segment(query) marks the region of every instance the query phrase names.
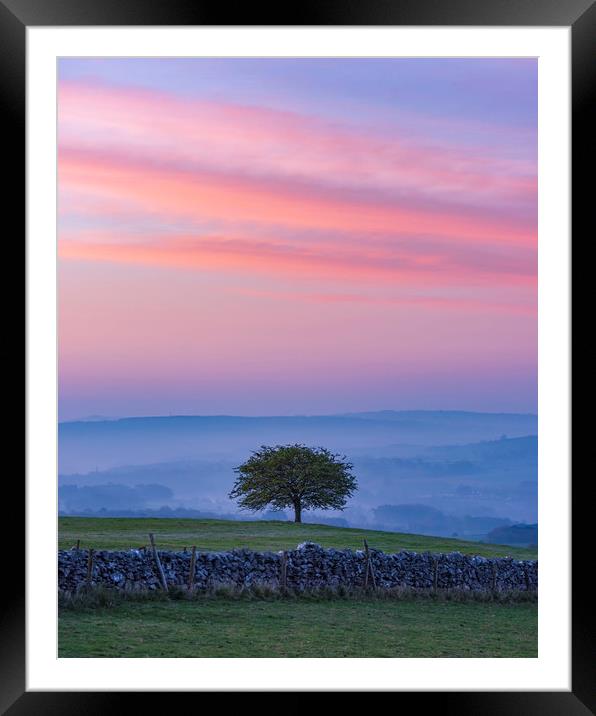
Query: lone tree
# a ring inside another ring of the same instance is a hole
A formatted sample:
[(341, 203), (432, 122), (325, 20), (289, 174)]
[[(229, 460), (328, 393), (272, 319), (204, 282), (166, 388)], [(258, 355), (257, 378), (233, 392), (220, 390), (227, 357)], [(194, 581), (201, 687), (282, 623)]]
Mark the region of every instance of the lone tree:
[(290, 507), (294, 509), (296, 523), (301, 523), (302, 509), (344, 509), (347, 500), (357, 489), (356, 479), (351, 472), (353, 465), (340, 456), (324, 448), (311, 448), (301, 444), (262, 446), (243, 464), (234, 469), (238, 476), (229, 497), (237, 500), (242, 508), (257, 511), (269, 506), (279, 509)]

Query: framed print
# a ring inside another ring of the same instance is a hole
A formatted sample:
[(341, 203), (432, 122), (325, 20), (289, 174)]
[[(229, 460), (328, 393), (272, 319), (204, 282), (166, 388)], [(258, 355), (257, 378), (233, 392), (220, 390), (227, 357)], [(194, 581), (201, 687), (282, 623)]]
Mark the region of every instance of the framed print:
[[(596, 13), (591, 2), (498, 4), (369, 3), (266, 14), (260, 8), (219, 10), (201, 6), (3, 1), (3, 88), (11, 137), (26, 128), (27, 346), (27, 439), (25, 589), (5, 611), (2, 706), (10, 713), (104, 713), (130, 692), (193, 691), (395, 691), (468, 713), (585, 713), (594, 706), (587, 613), (580, 600), (586, 570), (571, 567), (572, 506), (575, 567), (585, 540), (581, 482), (571, 491), (571, 214), (579, 224), (588, 188), (576, 182), (571, 202), (571, 135), (574, 173), (586, 162)], [(22, 185), (15, 181), (6, 207), (22, 217)], [(13, 158), (14, 177), (22, 176), (23, 152)]]

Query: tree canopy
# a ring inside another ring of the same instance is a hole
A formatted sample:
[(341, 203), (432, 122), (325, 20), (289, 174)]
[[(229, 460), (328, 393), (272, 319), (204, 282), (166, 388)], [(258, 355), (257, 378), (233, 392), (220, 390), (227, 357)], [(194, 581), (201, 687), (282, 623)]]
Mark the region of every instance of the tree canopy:
[(293, 508), (296, 522), (301, 522), (302, 509), (344, 509), (347, 499), (357, 490), (357, 481), (351, 471), (354, 466), (342, 456), (321, 447), (313, 448), (300, 444), (291, 445), (263, 446), (252, 454), (246, 462), (234, 469), (238, 476), (229, 497), (237, 500), (242, 508), (257, 511), (269, 506), (278, 509)]

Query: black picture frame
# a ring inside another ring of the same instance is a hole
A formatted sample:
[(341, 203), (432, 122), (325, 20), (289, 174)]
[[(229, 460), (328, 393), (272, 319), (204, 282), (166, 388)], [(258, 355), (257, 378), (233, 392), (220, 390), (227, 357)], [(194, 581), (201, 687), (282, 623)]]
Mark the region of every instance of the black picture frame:
[[(596, 6), (593, 0), (359, 0), (302, 1), (298, 6), (233, 2), (215, 3), (193, 0), (0, 0), (0, 83), (5, 125), (5, 175), (11, 178), (5, 189), (5, 221), (11, 213), (16, 227), (25, 224), (25, 126), (26, 28), (30, 26), (189, 25), (304, 25), (517, 26), (570, 26), (572, 41), (572, 213), (575, 232), (588, 225), (589, 193), (593, 193), (593, 181), (581, 181), (593, 167), (592, 133), (595, 78)], [(467, 714), (579, 715), (595, 712), (594, 650), (590, 627), (592, 613), (587, 550), (590, 543), (587, 492), (589, 480), (574, 483), (572, 499), (573, 578), (572, 587), (572, 690), (568, 692), (399, 692), (399, 706), (403, 708), (405, 698), (416, 697), (416, 709), (424, 706), (441, 712)], [(25, 691), (25, 617), (24, 558), (19, 560), (13, 543), (11, 547), (11, 588), (3, 590), (4, 602), (0, 624), (0, 712), (16, 716), (23, 714), (104, 714), (139, 708), (139, 693)], [(13, 504), (23, 503), (23, 486), (13, 483)], [(164, 696), (148, 692), (152, 707), (158, 706)]]

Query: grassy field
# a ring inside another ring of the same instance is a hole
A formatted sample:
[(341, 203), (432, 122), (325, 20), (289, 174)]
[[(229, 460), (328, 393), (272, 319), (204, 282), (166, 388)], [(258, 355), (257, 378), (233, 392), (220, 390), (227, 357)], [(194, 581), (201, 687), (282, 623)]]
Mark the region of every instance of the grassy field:
[[(124, 601), (110, 607), (61, 609), (59, 617), (59, 657), (533, 657), (537, 656), (537, 605), (533, 603), (463, 602), (426, 598), (397, 600), (365, 597), (327, 599), (318, 598), (241, 599), (222, 596), (191, 600)], [(148, 533), (153, 531), (160, 549), (178, 549), (195, 545), (202, 550), (215, 551), (243, 547), (259, 550), (289, 549), (308, 539), (328, 547), (360, 549), (365, 537), (370, 546), (389, 552), (403, 550), (447, 552), (452, 551), (489, 556), (513, 556), (519, 558), (537, 558), (534, 550), (415, 535), (280, 522), (242, 522), (217, 520), (98, 518), (60, 517), (59, 524), (59, 547), (70, 548), (79, 540), (81, 548), (127, 549), (148, 543)]]
[(180, 549), (194, 545), (201, 551), (222, 551), (234, 548), (248, 548), (260, 551), (290, 549), (305, 541), (312, 541), (326, 547), (361, 549), (365, 537), (371, 547), (388, 552), (397, 552), (401, 550), (444, 552), (458, 551), (467, 554), (475, 554), (491, 557), (508, 555), (520, 559), (537, 559), (536, 550), (464, 541), (456, 539), (377, 531), (275, 521), (241, 521), (174, 519), (59, 517), (59, 549), (70, 549), (79, 539), (81, 548), (108, 549), (124, 549), (137, 548), (148, 543), (148, 533), (153, 532), (159, 549)]
[(197, 601), (127, 603), (108, 609), (62, 612), (59, 621), (59, 657), (68, 657), (391, 657), (537, 657), (537, 612), (535, 604), (462, 603), (425, 600), (403, 601), (365, 599), (320, 601), (296, 600), (254, 601), (213, 598)]

